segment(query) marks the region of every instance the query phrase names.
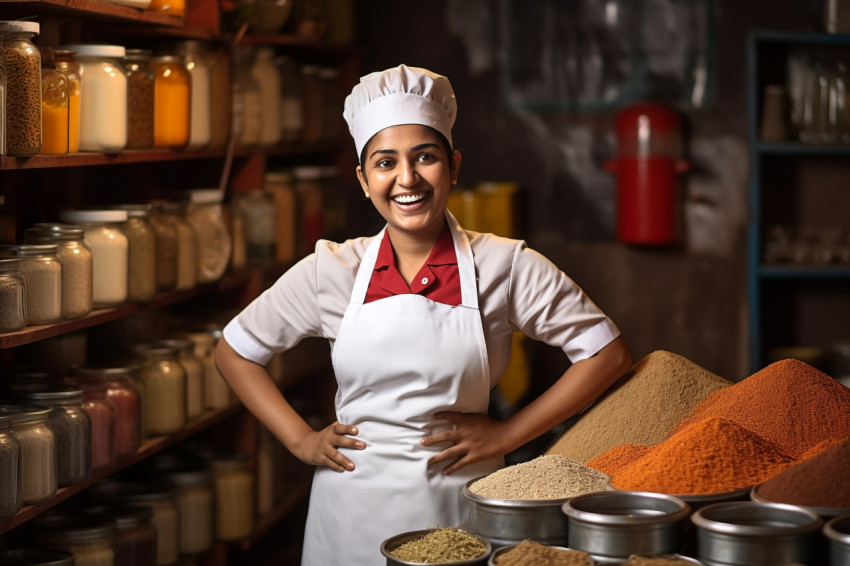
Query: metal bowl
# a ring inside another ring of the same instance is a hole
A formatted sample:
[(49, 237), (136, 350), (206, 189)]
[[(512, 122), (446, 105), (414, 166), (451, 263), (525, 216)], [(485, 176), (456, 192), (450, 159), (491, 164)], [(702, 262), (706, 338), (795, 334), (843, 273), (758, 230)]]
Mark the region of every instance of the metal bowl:
[[(396, 535), (382, 542), (380, 549), (382, 554), (386, 559), (386, 566), (420, 566), (424, 563), (404, 561), (392, 556), (391, 552), (403, 544), (410, 541), (423, 537), (432, 531), (429, 529), (412, 531)], [(444, 566), (486, 566), (489, 558), (492, 552), (492, 547), (490, 543), (487, 539), (477, 535), (468, 531), (463, 531), (479, 540), (485, 547), (485, 552), (481, 555), (473, 559), (439, 563), (428, 563), (432, 565), (438, 564)]]
[(834, 566), (850, 566), (850, 515), (831, 518), (823, 527), (822, 532), (829, 542), (829, 549), (830, 563)]
[[(698, 566), (702, 566), (702, 563), (695, 559), (679, 554), (661, 554), (659, 555), (635, 555), (638, 556), (648, 558), (655, 558), (672, 559), (684, 562), (691, 565)], [(620, 560), (612, 561), (603, 560), (596, 563), (601, 566), (608, 564), (620, 566), (626, 566), (629, 564), (628, 560), (624, 562)]]
[(561, 509), (567, 517), (569, 526), (568, 547), (587, 552), (597, 561), (625, 561), (632, 554), (642, 555), (671, 554), (677, 552), (681, 546), (683, 525), (690, 513), (690, 506), (680, 499), (669, 495), (647, 492), (617, 491), (605, 491), (586, 494), (570, 498)]
[[(818, 515), (825, 520), (844, 515), (850, 515), (850, 508), (834, 507), (822, 507), (798, 505), (794, 504), (794, 505), (808, 510)], [(773, 501), (763, 497), (758, 494), (758, 488), (761, 486), (754, 486), (750, 492), (750, 499), (755, 502), (762, 503), (788, 503)]]
[(461, 489), (466, 502), (467, 514), (466, 527), (472, 532), (488, 539), (495, 548), (517, 544), (525, 540), (531, 540), (551, 546), (565, 546), (567, 542), (567, 530), (568, 522), (561, 509), (567, 498), (550, 500), (506, 500), (483, 497), (470, 491), (470, 486), (480, 478), (476, 478), (466, 483)]
[(698, 559), (708, 566), (734, 566), (741, 565), (756, 566), (798, 562), (810, 563), (816, 553), (813, 534), (822, 528), (823, 521), (817, 514), (798, 506), (773, 503), (758, 503), (750, 501), (741, 501), (709, 505), (695, 512), (690, 518), (697, 528)]
[[(506, 553), (511, 550), (517, 546), (516, 544), (513, 545), (505, 546), (495, 550), (491, 555), (488, 562), (488, 566), (496, 566), (496, 560), (502, 555)], [(565, 547), (560, 546), (546, 545), (562, 550), (572, 550)], [(593, 566), (594, 562), (592, 558), (588, 554), (589, 564)]]

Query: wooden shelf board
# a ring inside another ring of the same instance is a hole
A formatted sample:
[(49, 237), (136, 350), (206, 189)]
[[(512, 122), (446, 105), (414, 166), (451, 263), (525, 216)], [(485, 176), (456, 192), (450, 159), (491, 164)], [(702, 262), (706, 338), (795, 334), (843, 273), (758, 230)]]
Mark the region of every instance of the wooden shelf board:
[(137, 8), (104, 2), (96, 0), (0, 0), (0, 4), (5, 11), (12, 8), (19, 12), (29, 11), (47, 15), (54, 14), (86, 15), (94, 17), (102, 17), (112, 19), (130, 20), (138, 23), (170, 27), (182, 27), (184, 22), (182, 17), (155, 11), (144, 11)]

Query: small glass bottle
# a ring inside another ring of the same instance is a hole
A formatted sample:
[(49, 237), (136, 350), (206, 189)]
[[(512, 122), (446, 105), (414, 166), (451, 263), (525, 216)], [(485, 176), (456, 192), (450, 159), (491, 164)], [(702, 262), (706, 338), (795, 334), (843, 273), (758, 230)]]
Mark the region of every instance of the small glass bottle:
[(189, 190), (190, 204), (186, 220), (193, 226), (198, 237), (199, 247), (199, 261), (198, 282), (202, 284), (218, 280), (225, 272), (229, 263), (232, 250), (232, 242), (225, 223), (221, 209), (222, 196), (217, 189)]
[(128, 204), (115, 207), (127, 211), (128, 219), (121, 225), (121, 229), (127, 237), (128, 243), (129, 278), (128, 283), (128, 302), (145, 302), (153, 298), (157, 292), (157, 275), (156, 271), (157, 261), (156, 254), (157, 250), (156, 231), (150, 221), (151, 204)]
[(70, 92), (68, 78), (56, 68), (52, 48), (41, 45), (42, 65), (41, 73), (42, 95), (42, 145), (39, 153), (46, 154), (67, 154), (69, 150), (69, 132)]
[(191, 88), (190, 111), (190, 123), (188, 147), (196, 149), (208, 146), (211, 142), (212, 128), (212, 110), (211, 71), (209, 61), (209, 51), (206, 43), (196, 40), (184, 40), (175, 44), (174, 53), (182, 58), (190, 76)]
[(173, 434), (181, 430), (187, 422), (186, 403), (187, 389), (186, 372), (179, 359), (179, 352), (174, 348), (158, 344), (138, 344), (133, 347), (133, 354), (138, 358), (140, 365), (140, 377), (145, 386), (145, 391), (147, 398), (145, 419), (148, 433), (153, 436)]
[(205, 411), (204, 396), (204, 367), (202, 362), (195, 354), (195, 344), (190, 338), (163, 338), (156, 342), (177, 350), (179, 354), (179, 359), (186, 372), (187, 380), (187, 419), (191, 420), (199, 416)]
[(62, 318), (62, 265), (57, 255), (57, 246), (53, 244), (23, 244), (0, 246), (0, 257), (15, 257), (20, 260), (19, 269), (25, 281), (25, 297), (27, 326), (58, 323)]
[(85, 233), (83, 228), (76, 225), (52, 223), (37, 223), (24, 231), (24, 241), (28, 244), (46, 244), (51, 243), (57, 245), (57, 255), (62, 263), (63, 319), (74, 319), (88, 315), (93, 309), (93, 258), (91, 250), (85, 242)]
[(69, 115), (68, 138), (68, 152), (73, 153), (79, 151), (80, 103), (80, 84), (81, 78), (80, 73), (81, 67), (74, 57), (74, 51), (66, 49), (54, 49), (54, 58), (56, 69), (63, 73), (68, 80), (69, 94)]
[(68, 552), (74, 555), (74, 566), (116, 566), (115, 560), (114, 539), (116, 527), (115, 520), (69, 513), (55, 512), (34, 519), (30, 527), (30, 538), (40, 546)]
[(240, 453), (234, 453), (213, 458), (211, 462), (215, 487), (216, 513), (216, 538), (221, 541), (236, 541), (248, 536), (253, 532), (255, 507), (254, 502), (254, 477), (250, 469), (250, 463), (247, 455)]
[(140, 49), (127, 49), (122, 63), (127, 75), (128, 103), (127, 149), (146, 149), (154, 146), (154, 74), (150, 64), (152, 54), (150, 50)]
[(58, 488), (56, 465), (56, 439), (48, 421), (52, 408), (44, 406), (31, 406), (8, 404), (0, 404), (0, 415), (10, 415), (12, 420), (12, 432), (21, 444), (21, 489), (23, 505), (30, 505), (44, 501), (54, 496)]
[(251, 259), (268, 260), (276, 257), (275, 204), (274, 198), (271, 193), (262, 189), (259, 189), (239, 194), (237, 201), (239, 209), (244, 217), (245, 224), (247, 251), (247, 257)]
[(14, 332), (24, 329), (26, 325), (25, 294), (25, 281), (20, 272), (20, 260), (16, 258), (0, 258), (0, 333)]
[(11, 429), (13, 416), (0, 411), (0, 483), (3, 487), (0, 491), (0, 519), (4, 519), (15, 515), (22, 507), (22, 479), (21, 475), (22, 459), (22, 449), (19, 441)]
[(38, 153), (42, 145), (41, 54), (31, 39), (40, 32), (40, 23), (27, 21), (0, 21), (0, 42), (6, 74), (5, 121), (6, 154), (19, 157), (29, 157)]
[(151, 66), (154, 72), (154, 146), (161, 148), (183, 148), (188, 144), (190, 131), (191, 77), (188, 70), (180, 57), (171, 54), (155, 55), (151, 60)]

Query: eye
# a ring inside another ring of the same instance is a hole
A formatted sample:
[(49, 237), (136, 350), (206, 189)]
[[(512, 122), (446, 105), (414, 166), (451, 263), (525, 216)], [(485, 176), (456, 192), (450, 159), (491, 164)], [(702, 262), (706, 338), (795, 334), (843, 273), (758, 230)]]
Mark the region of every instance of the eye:
[(432, 163), (438, 159), (432, 153), (424, 152), (417, 157), (417, 161), (421, 163)]
[(394, 161), (390, 159), (380, 159), (375, 163), (375, 167), (379, 169), (387, 169), (391, 168), (394, 164)]

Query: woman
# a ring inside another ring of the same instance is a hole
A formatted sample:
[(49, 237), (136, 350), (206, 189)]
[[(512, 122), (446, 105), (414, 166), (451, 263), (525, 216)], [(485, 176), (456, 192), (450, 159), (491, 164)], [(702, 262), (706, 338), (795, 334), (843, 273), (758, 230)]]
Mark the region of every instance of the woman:
[[(462, 230), (446, 208), (450, 188), (458, 179), (462, 156), (450, 145), (457, 104), (449, 80), (426, 70), (401, 66), (365, 76), (346, 99), (344, 113), (361, 159), (356, 171), (362, 189), (388, 224), (377, 236), (338, 243), (319, 241), (314, 253), (297, 264), (226, 326), (217, 350), (218, 369), (245, 405), (301, 461), (316, 466), (310, 501), (302, 562), (305, 566), (371, 566), (382, 563), (379, 543), (392, 535), (433, 525), (458, 526), (464, 521), (460, 487), (469, 480), (504, 466), (503, 456), (582, 410), (631, 367), (631, 355), (616, 327), (564, 273), (520, 241)], [(337, 420), (322, 430), (313, 430), (284, 398), (263, 368), (273, 353), (290, 348), (309, 335), (328, 338), (338, 386), (335, 402)], [(518, 331), (563, 349), (573, 364), (548, 391), (504, 422), (487, 417), (489, 394), (508, 364), (512, 332)]]

